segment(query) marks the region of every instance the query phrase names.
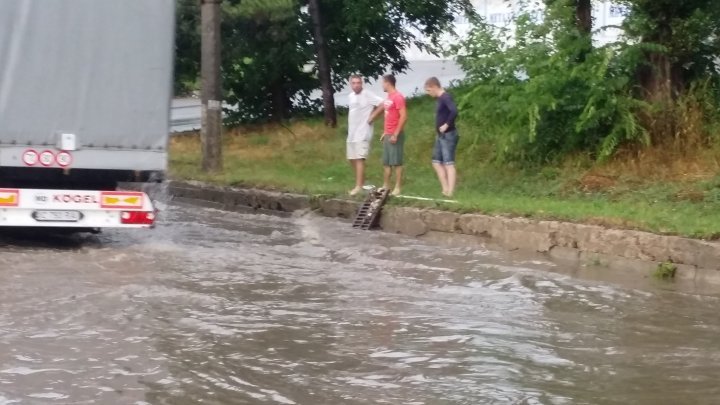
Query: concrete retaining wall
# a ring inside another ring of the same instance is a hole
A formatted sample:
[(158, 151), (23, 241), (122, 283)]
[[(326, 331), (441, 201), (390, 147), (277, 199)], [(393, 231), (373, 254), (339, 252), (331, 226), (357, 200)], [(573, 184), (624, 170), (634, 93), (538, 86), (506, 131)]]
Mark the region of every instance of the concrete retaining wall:
[[(558, 261), (574, 263), (583, 262), (601, 264), (609, 267), (640, 271), (650, 274), (658, 263), (669, 260), (678, 265), (678, 278), (720, 284), (720, 243), (634, 231), (609, 229), (599, 226), (474, 214), (460, 214), (442, 211), (400, 207), (385, 207), (379, 224), (384, 231), (402, 234), (413, 237), (421, 237), (431, 232), (453, 233), (472, 236), (512, 250), (519, 250), (544, 254)], [(182, 183), (174, 182), (169, 185), (169, 194), (180, 200), (199, 201), (229, 211), (288, 214), (300, 210), (314, 210), (328, 217), (353, 218), (358, 202), (337, 199), (317, 199), (303, 195), (257, 190), (220, 188), (194, 183)]]

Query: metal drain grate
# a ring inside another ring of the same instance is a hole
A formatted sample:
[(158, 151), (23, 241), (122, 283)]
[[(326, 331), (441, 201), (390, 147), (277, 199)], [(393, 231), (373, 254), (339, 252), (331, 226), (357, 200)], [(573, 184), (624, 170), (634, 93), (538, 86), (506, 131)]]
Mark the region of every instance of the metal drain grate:
[(389, 196), (389, 190), (383, 189), (378, 189), (369, 191), (368, 196), (358, 210), (354, 221), (353, 222), (353, 228), (365, 230), (370, 230), (376, 226), (379, 218), (379, 215)]

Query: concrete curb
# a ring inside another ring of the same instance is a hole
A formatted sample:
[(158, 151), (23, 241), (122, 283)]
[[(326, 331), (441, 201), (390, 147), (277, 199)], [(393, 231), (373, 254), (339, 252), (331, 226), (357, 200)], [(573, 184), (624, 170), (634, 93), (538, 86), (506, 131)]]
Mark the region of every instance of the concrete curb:
[[(434, 232), (466, 235), (478, 238), (479, 242), (488, 241), (509, 250), (517, 250), (544, 254), (558, 261), (570, 263), (590, 263), (625, 270), (641, 271), (650, 274), (659, 263), (668, 260), (678, 265), (678, 278), (720, 285), (720, 243), (627, 230), (610, 229), (599, 226), (475, 214), (461, 214), (444, 211), (402, 207), (385, 207), (380, 222), (383, 231), (418, 237)], [(245, 212), (269, 213), (289, 215), (294, 211), (313, 210), (325, 216), (349, 219), (353, 217), (359, 202), (340, 199), (327, 199), (313, 198), (305, 195), (250, 189), (224, 188), (189, 182), (170, 182), (169, 193), (175, 199), (208, 204), (223, 210)]]

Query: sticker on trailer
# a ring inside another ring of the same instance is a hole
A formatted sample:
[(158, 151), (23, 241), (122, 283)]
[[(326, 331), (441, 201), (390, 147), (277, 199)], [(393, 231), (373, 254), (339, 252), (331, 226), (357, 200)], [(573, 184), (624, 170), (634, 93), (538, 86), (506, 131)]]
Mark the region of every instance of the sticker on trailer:
[(32, 149), (28, 149), (23, 153), (22, 157), (23, 163), (27, 166), (33, 166), (37, 164), (39, 160), (39, 156), (37, 152), (36, 151)]
[(41, 164), (46, 167), (52, 166), (55, 162), (55, 156), (53, 152), (49, 150), (45, 150), (40, 154), (39, 159)]
[(5, 207), (18, 207), (20, 200), (20, 195), (19, 190), (13, 189), (0, 189), (0, 206)]
[(34, 193), (33, 199), (36, 204), (40, 205), (44, 205), (50, 202), (51, 198), (48, 194), (39, 192), (35, 194)]
[(97, 194), (73, 194), (68, 193), (64, 194), (55, 194), (52, 199), (52, 203), (77, 204), (93, 204), (97, 205), (98, 201)]
[(58, 153), (56, 157), (56, 161), (59, 166), (64, 168), (69, 166), (71, 165), (73, 160), (72, 156), (69, 152), (63, 151), (59, 153)]
[(143, 198), (144, 194), (137, 192), (101, 192), (101, 203), (100, 201), (101, 208), (116, 209), (138, 209), (143, 208), (144, 202)]

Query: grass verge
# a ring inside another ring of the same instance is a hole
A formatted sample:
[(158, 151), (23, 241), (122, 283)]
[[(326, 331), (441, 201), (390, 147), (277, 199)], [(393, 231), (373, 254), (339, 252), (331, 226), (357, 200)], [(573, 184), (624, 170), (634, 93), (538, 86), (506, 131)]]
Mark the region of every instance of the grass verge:
[[(720, 166), (716, 151), (705, 148), (682, 155), (666, 148), (655, 148), (639, 154), (626, 154), (614, 161), (599, 166), (582, 157), (573, 157), (561, 165), (522, 169), (489, 161), (491, 147), (473, 141), (482, 128), (466, 128), (460, 124), (461, 139), (458, 155), (459, 186), (456, 204), (441, 204), (395, 200), (394, 204), (434, 207), (461, 212), (475, 212), (567, 221), (716, 240), (720, 235)], [(308, 120), (283, 126), (271, 125), (227, 130), (224, 143), (224, 173), (209, 175), (200, 172), (200, 141), (197, 134), (176, 135), (171, 139), (170, 172), (173, 178), (181, 180), (200, 180), (221, 185), (248, 186), (313, 194), (342, 195), (353, 186), (353, 175), (345, 159), (345, 125), (335, 129), (325, 128), (320, 121)], [(434, 103), (427, 98), (410, 101), (406, 146), (406, 180), (403, 194), (441, 199), (438, 182), (430, 165), (430, 155), (433, 142)], [(368, 184), (381, 184), (380, 145), (376, 138), (368, 163)]]

